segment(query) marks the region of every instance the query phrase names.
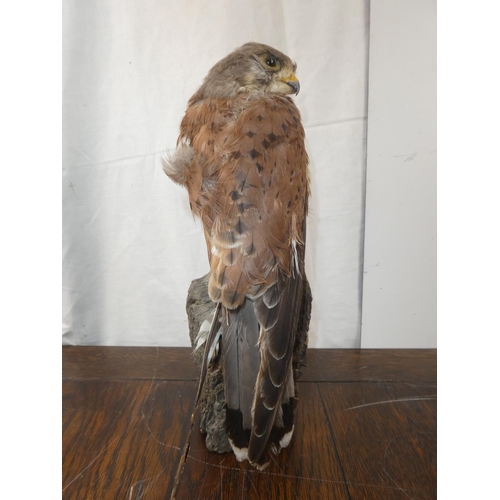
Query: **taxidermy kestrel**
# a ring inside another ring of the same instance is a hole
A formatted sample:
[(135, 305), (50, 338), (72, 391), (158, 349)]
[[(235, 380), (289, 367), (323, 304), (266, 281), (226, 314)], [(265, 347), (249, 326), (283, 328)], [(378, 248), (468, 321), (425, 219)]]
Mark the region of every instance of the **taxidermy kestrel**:
[(296, 66), (289, 57), (271, 47), (256, 43), (247, 43), (217, 63), (209, 72), (202, 85), (190, 100), (182, 122), (176, 150), (163, 162), (164, 170), (173, 181), (188, 188), (191, 211), (201, 218), (207, 246), (210, 269), (208, 292), (216, 307), (206, 342), (201, 384), (212, 357), (221, 356), (226, 406), (226, 431), (237, 460), (246, 460), (261, 469), (269, 463), (269, 451), (276, 453), (289, 444), (293, 431), (296, 400), (292, 368), (292, 358), (306, 278), (304, 265), (307, 205), (309, 192), (308, 157), (304, 147), (304, 132), (299, 112), (289, 94), (298, 94), (300, 86), (295, 74)]

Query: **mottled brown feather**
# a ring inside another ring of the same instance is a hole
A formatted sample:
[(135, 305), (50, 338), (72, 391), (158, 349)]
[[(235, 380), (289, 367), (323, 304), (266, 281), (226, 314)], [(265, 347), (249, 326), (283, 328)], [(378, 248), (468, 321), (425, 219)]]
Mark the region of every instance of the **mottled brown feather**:
[(229, 308), (238, 307), (246, 296), (262, 284), (266, 288), (275, 281), (277, 268), (289, 274), (291, 259), (291, 239), (300, 237), (300, 229), (305, 213), (305, 199), (307, 192), (307, 155), (297, 155), (297, 144), (303, 150), (304, 133), (298, 109), (288, 97), (277, 95), (252, 99), (245, 95), (224, 102), (209, 99), (189, 107), (182, 122), (180, 140), (188, 140), (193, 146), (195, 154), (187, 179), (191, 205), (195, 213), (201, 217), (208, 238), (207, 243), (211, 257), (211, 278), (209, 288), (212, 299), (223, 299), (223, 305)]

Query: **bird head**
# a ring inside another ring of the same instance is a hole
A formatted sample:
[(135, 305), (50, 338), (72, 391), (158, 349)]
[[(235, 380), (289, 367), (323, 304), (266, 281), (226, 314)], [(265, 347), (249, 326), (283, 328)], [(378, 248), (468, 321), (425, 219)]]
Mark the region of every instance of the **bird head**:
[(288, 56), (269, 46), (262, 44), (251, 42), (240, 47), (217, 63), (209, 72), (197, 94), (201, 98), (209, 97), (227, 99), (244, 93), (255, 94), (298, 94), (300, 85), (295, 73), (297, 66)]

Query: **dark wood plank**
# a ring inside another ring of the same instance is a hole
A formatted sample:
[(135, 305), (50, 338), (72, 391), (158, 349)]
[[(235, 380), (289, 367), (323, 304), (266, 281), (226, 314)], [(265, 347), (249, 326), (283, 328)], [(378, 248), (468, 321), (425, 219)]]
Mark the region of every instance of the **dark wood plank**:
[(63, 378), (72, 379), (92, 379), (123, 380), (127, 379), (158, 380), (187, 380), (194, 381), (198, 379), (198, 372), (193, 360), (191, 348), (143, 347), (85, 346), (63, 346), (62, 364)]
[(304, 374), (301, 380), (322, 382), (365, 381), (375, 382), (379, 381), (424, 382), (434, 383), (437, 378), (437, 349), (309, 349), (307, 356), (307, 367), (303, 369)]
[(273, 462), (261, 473), (246, 462), (239, 463), (231, 453), (221, 455), (207, 451), (204, 440), (197, 427), (193, 431), (188, 457), (177, 490), (176, 499), (201, 499), (205, 500), (232, 499), (258, 500), (291, 499), (348, 499), (347, 492), (326, 417), (321, 408), (321, 402), (316, 384), (303, 382), (300, 387), (295, 433), (290, 446), (273, 458)]
[[(164, 380), (197, 380), (198, 373), (193, 361), (190, 348), (142, 347), (76, 346), (63, 346), (63, 377), (70, 379), (98, 379), (119, 380), (123, 379)], [(304, 382), (319, 381), (324, 382), (341, 381), (369, 381), (436, 382), (436, 349), (370, 349), (366, 350), (354, 349), (308, 349), (307, 365), (303, 370), (303, 377), (299, 380)]]
[[(179, 479), (177, 499), (277, 498), (422, 499), (436, 498), (436, 451), (435, 350), (309, 350), (309, 363), (301, 380), (295, 436), (290, 447), (282, 452), (265, 471), (260, 472), (245, 463), (239, 464), (232, 454), (219, 455), (208, 452), (197, 426), (193, 430), (186, 465)], [(146, 500), (169, 498), (189, 430), (197, 376), (189, 348), (85, 347), (63, 348), (63, 499), (115, 499)]]
[(63, 500), (108, 500), (122, 499), (139, 500), (169, 498), (177, 468), (190, 425), (189, 418), (192, 408), (196, 386), (195, 382), (131, 381), (94, 380), (68, 380), (63, 383)]
[(388, 500), (399, 499), (430, 500), (436, 497), (436, 388), (433, 384), (389, 383), (317, 384), (326, 410), (348, 486), (350, 497), (354, 500), (367, 499), (374, 500), (381, 499)]

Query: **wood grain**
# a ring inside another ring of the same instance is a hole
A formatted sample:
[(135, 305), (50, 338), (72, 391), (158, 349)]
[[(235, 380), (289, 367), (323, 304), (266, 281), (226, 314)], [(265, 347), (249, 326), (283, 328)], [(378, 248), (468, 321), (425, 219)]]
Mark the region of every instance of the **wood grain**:
[(158, 498), (168, 498), (172, 489), (175, 474), (189, 427), (189, 418), (185, 417), (190, 412), (197, 384), (192, 382), (114, 381), (88, 380), (84, 382), (66, 381), (63, 386), (63, 499), (72, 500), (96, 499), (100, 500)]
[(198, 371), (193, 361), (191, 348), (141, 347), (87, 346), (64, 346), (63, 351), (63, 377), (70, 379), (101, 379), (113, 380), (134, 379), (151, 380), (154, 376), (156, 380), (187, 380), (194, 381), (198, 380)]
[(436, 382), (437, 376), (436, 349), (309, 349), (307, 355), (307, 367), (303, 369), (303, 380), (318, 382), (347, 382), (368, 381), (372, 382), (385, 381), (393, 382), (397, 381), (406, 382)]
[(436, 497), (436, 388), (433, 384), (367, 383), (350, 384), (339, 383), (335, 384), (318, 384), (319, 389), (338, 449), (349, 492), (351, 499), (364, 499), (383, 498), (388, 500), (397, 499), (429, 500)]
[[(355, 499), (388, 500), (399, 499), (428, 500), (436, 497), (436, 350), (308, 350), (309, 363), (300, 382), (295, 434), (290, 446), (275, 458), (267, 469), (260, 473), (246, 463), (238, 463), (232, 454), (208, 453), (196, 422), (192, 432), (186, 461), (177, 485), (177, 499)], [(196, 387), (197, 374), (189, 349), (177, 348), (93, 347), (63, 347), (63, 500), (121, 499), (132, 500), (170, 499), (176, 474), (188, 437)]]

